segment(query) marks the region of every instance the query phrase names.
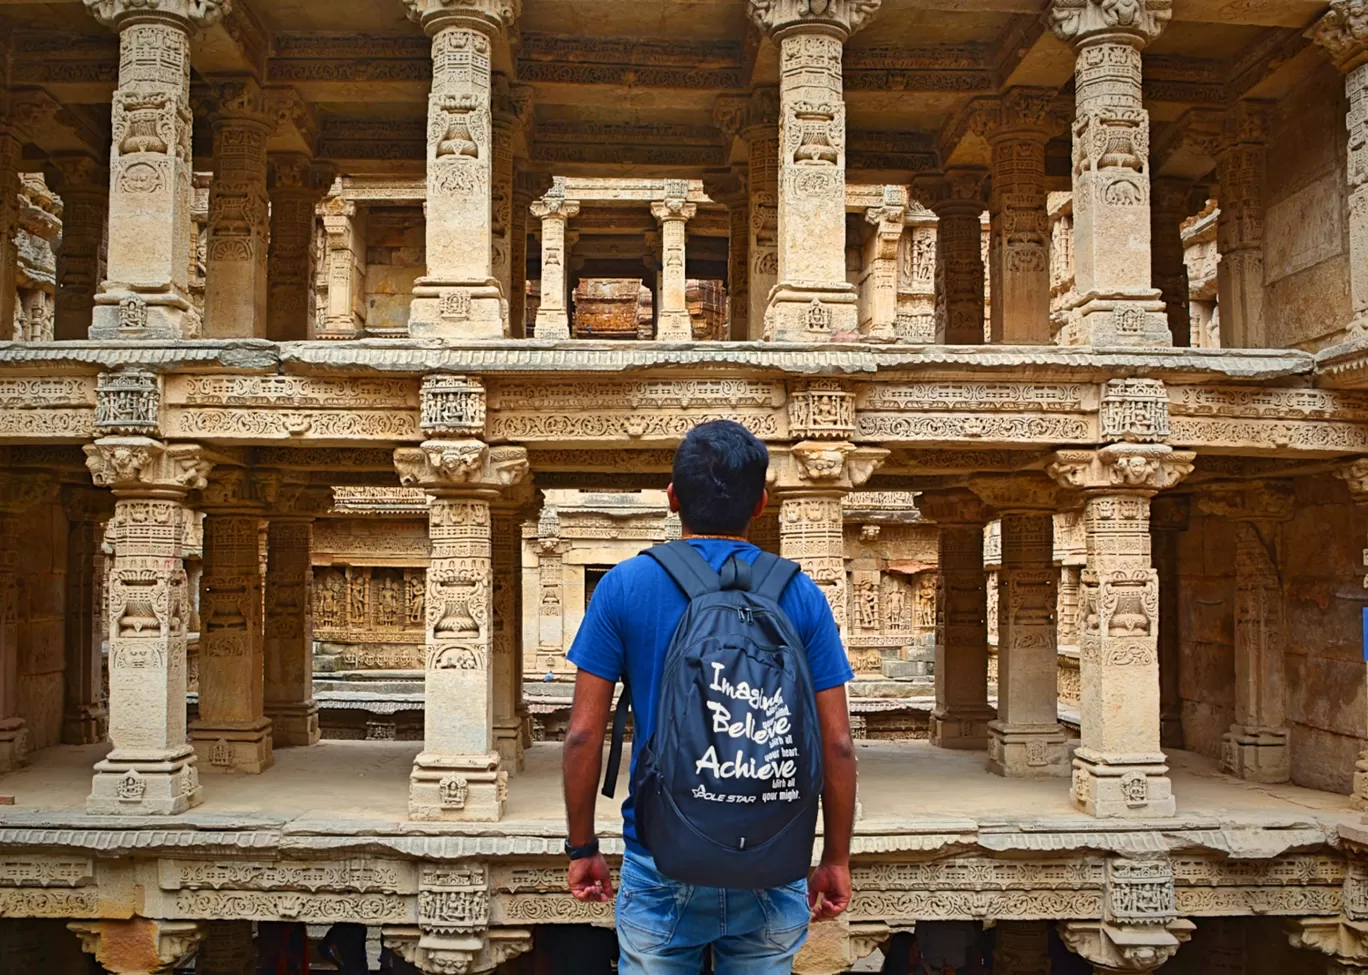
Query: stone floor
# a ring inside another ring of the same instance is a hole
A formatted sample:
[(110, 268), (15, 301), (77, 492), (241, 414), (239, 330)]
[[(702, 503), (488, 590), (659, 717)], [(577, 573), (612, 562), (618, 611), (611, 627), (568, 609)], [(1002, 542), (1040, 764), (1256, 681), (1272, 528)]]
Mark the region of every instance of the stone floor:
[[(1107, 826), (1080, 814), (1069, 804), (1067, 780), (1006, 780), (986, 773), (983, 753), (943, 750), (922, 741), (859, 744), (861, 821), (857, 831), (870, 833), (989, 829), (998, 824), (1062, 830)], [(391, 830), (406, 819), (407, 779), (419, 743), (326, 740), (309, 748), (278, 749), (275, 766), (262, 775), (202, 775), (205, 803), (179, 819), (186, 822), (234, 820), (289, 821), (298, 826), (329, 829), (328, 824), (348, 823), (370, 830)], [(1345, 796), (1291, 786), (1253, 785), (1219, 774), (1213, 761), (1189, 752), (1171, 754), (1173, 789), (1178, 801), (1178, 819), (1151, 824), (1169, 828), (1200, 829), (1232, 824), (1280, 828), (1301, 824), (1327, 826), (1361, 820)], [(36, 753), (30, 766), (0, 778), (0, 795), (14, 795), (14, 807), (0, 808), (0, 823), (82, 819), (92, 765), (109, 746), (56, 746)], [(511, 780), (506, 816), (499, 831), (559, 834), (562, 814), (559, 743), (538, 743), (528, 751), (526, 770)], [(599, 798), (599, 824), (605, 834), (616, 831), (616, 801)]]

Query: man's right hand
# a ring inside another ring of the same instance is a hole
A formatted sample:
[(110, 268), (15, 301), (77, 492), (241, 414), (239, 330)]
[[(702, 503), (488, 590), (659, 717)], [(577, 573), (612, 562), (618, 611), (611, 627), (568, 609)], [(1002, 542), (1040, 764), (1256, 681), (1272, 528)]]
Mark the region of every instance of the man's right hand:
[(568, 870), (568, 886), (575, 899), (591, 902), (609, 902), (614, 898), (614, 892), (608, 865), (602, 853), (593, 856), (571, 861)]

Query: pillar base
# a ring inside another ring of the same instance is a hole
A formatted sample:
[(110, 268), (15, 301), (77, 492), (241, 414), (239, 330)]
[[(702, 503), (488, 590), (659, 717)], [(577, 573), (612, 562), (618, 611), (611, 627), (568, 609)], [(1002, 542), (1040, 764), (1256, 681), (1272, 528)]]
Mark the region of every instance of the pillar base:
[(62, 743), (76, 745), (94, 744), (104, 742), (108, 736), (108, 715), (105, 709), (95, 705), (86, 705), (63, 716)]
[(994, 708), (951, 708), (933, 710), (930, 720), (930, 739), (932, 744), (940, 748), (971, 750), (982, 750), (987, 748), (989, 735), (988, 725), (998, 717)]
[(199, 759), (202, 770), (207, 773), (222, 773), (237, 772), (258, 774), (273, 766), (273, 739), (271, 722), (264, 719), (260, 722), (243, 727), (212, 727), (200, 722), (194, 722), (189, 731), (190, 741)]
[(1071, 793), (1074, 804), (1093, 817), (1143, 819), (1174, 816), (1176, 810), (1166, 763), (1163, 755), (1103, 754), (1081, 747), (1074, 755)]
[(1290, 778), (1290, 743), (1288, 729), (1272, 729), (1234, 725), (1223, 737), (1222, 752), (1222, 771), (1248, 781), (1270, 784), (1287, 782)]
[(771, 292), (765, 314), (764, 338), (769, 341), (792, 342), (859, 341), (858, 322), (858, 293), (853, 285), (780, 282)]
[(563, 340), (570, 338), (569, 321), (567, 310), (561, 309), (544, 309), (539, 306), (535, 322), (535, 339)]
[(155, 340), (197, 337), (200, 327), (199, 318), (188, 299), (171, 291), (146, 293), (139, 293), (115, 284), (111, 289), (96, 295), (89, 335), (90, 340), (150, 339)]
[(658, 316), (657, 329), (655, 337), (657, 341), (693, 341), (692, 319), (687, 311), (661, 311)]
[(437, 282), (427, 278), (420, 278), (415, 283), (410, 309), (409, 336), (416, 338), (500, 339), (506, 335), (507, 304), (498, 281), (470, 282)]
[(1135, 295), (1086, 295), (1076, 307), (1082, 324), (1082, 334), (1088, 346), (1168, 347), (1172, 345), (1172, 336), (1163, 304), (1157, 291)]
[(12, 771), (27, 764), (28, 748), (28, 731), (24, 719), (17, 717), (0, 720), (0, 774)]
[(515, 717), (505, 724), (496, 723), (493, 730), (495, 746), (500, 756), (500, 766), (511, 771), (521, 772), (524, 767), (523, 721)]
[(180, 750), (165, 752), (163, 757), (125, 756), (116, 750), (95, 765), (91, 794), (88, 798), (86, 808), (89, 814), (142, 816), (147, 815), (176, 815), (200, 804), (202, 797), (197, 765), (197, 757), (188, 746)]
[(499, 769), (499, 757), (497, 753), (481, 756), (446, 756), (425, 752), (417, 755), (410, 779), (409, 814), (411, 821), (455, 821), (496, 822), (502, 818), (507, 794), (507, 772)]
[(1067, 777), (1071, 772), (1068, 760), (1068, 737), (1062, 726), (1057, 723), (1042, 725), (1007, 725), (997, 720), (988, 724), (988, 769), (991, 773), (1006, 777)]
[(313, 745), (319, 741), (321, 736), (318, 717), (319, 707), (315, 700), (301, 703), (266, 705), (264, 710), (267, 718), (271, 721), (271, 734), (273, 747), (292, 747)]

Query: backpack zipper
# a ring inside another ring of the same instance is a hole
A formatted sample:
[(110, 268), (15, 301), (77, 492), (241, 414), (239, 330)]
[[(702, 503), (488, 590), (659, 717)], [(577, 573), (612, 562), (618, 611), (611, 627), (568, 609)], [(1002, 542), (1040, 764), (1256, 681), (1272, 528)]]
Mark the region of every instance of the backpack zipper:
[(754, 616), (751, 607), (741, 606), (737, 608), (740, 621), (744, 624), (749, 625), (754, 623)]

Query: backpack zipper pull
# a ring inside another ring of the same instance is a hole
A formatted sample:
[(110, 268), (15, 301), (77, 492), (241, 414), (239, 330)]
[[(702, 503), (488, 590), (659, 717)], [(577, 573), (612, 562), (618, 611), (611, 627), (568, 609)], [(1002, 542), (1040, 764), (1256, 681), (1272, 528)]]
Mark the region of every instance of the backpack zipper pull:
[(741, 623), (749, 625), (754, 623), (752, 610), (748, 607), (738, 607), (738, 612)]

